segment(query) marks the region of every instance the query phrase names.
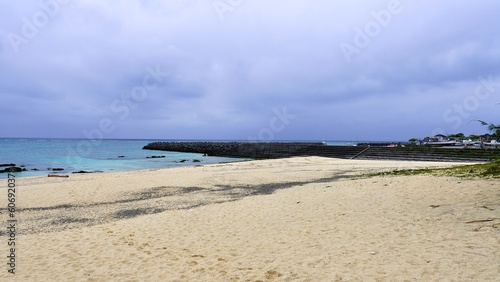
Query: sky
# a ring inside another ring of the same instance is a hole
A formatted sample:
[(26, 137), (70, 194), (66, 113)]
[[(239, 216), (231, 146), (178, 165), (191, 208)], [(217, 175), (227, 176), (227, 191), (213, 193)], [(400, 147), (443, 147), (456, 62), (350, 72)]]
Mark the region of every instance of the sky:
[(0, 137), (68, 138), (221, 139), (272, 141), (279, 140), (396, 140), (401, 141), (444, 133), (485, 134), (488, 130), (474, 119), (500, 123), (500, 23), (498, 16), (500, 1), (490, 0), (472, 1), (348, 0), (130, 0), (126, 1), (72, 0), (12, 1), (0, 0)]

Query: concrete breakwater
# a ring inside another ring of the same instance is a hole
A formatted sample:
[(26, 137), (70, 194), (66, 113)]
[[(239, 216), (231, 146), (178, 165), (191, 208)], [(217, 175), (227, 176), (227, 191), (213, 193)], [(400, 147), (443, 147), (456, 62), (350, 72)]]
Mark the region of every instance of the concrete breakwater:
[(243, 158), (282, 158), (298, 156), (316, 156), (349, 159), (369, 159), (392, 160), (440, 161), (479, 162), (488, 161), (494, 159), (500, 159), (500, 150), (482, 149), (458, 149), (436, 148), (424, 146), (388, 147), (364, 146), (328, 146), (322, 143), (281, 142), (265, 143), (237, 142), (154, 142), (143, 147), (143, 149), (154, 150), (199, 153), (209, 156), (213, 156)]
[(285, 143), (261, 143), (239, 142), (153, 142), (143, 147), (143, 149), (152, 150), (170, 151), (196, 153), (201, 153), (210, 156), (245, 158), (280, 158), (296, 156), (310, 155), (310, 152), (315, 150), (313, 148), (320, 146), (326, 146), (321, 143), (293, 143), (295, 142)]

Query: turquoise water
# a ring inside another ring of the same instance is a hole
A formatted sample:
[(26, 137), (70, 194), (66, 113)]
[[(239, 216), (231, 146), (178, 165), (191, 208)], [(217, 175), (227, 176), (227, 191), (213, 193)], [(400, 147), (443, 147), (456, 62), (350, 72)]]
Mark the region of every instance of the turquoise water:
[[(49, 173), (56, 173), (50, 168), (63, 168), (64, 170), (57, 173), (71, 173), (75, 171), (101, 171), (105, 172), (135, 170), (157, 168), (164, 168), (202, 164), (211, 164), (215, 163), (241, 161), (241, 159), (214, 157), (205, 157), (201, 154), (189, 153), (142, 150), (142, 147), (151, 142), (160, 141), (173, 141), (171, 140), (113, 140), (61, 139), (40, 139), (0, 138), (0, 164), (8, 164), (13, 163), (28, 170), (14, 174), (18, 177), (37, 176), (45, 176)], [(324, 141), (328, 145), (355, 145), (355, 142), (341, 141)], [(6, 173), (0, 173), (0, 179), (8, 177)], [(146, 158), (149, 156), (166, 156), (163, 158)], [(322, 142), (312, 140), (306, 142)], [(202, 162), (192, 162), (196, 159)], [(6, 167), (0, 167), (1, 171)]]
[[(142, 147), (151, 142), (162, 140), (99, 140), (101, 141), (82, 139), (18, 139), (9, 138), (0, 140), (0, 164), (8, 164), (13, 163), (17, 166), (23, 166), (27, 171), (14, 173), (17, 177), (38, 176), (45, 176), (49, 173), (55, 173), (48, 168), (63, 168), (64, 170), (58, 173), (69, 173), (82, 170), (87, 171), (121, 171), (194, 165), (199, 164), (207, 164), (224, 162), (241, 161), (241, 159), (214, 157), (205, 157), (201, 154), (189, 153), (142, 150)], [(149, 156), (165, 156), (165, 158), (146, 158)], [(4, 173), (0, 173), (0, 179), (8, 176)], [(198, 163), (193, 162), (194, 159), (202, 161)], [(2, 171), (6, 167), (1, 167)]]

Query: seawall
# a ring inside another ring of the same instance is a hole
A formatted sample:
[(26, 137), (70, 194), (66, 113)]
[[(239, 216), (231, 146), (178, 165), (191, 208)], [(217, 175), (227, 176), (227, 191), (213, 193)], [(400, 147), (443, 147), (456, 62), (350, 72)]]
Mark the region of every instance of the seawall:
[(496, 149), (446, 148), (439, 148), (423, 146), (387, 147), (365, 146), (328, 146), (322, 143), (280, 142), (267, 143), (235, 142), (153, 142), (143, 147), (143, 149), (154, 150), (199, 153), (209, 156), (234, 157), (237, 158), (282, 158), (300, 156), (317, 156), (350, 159), (410, 160), (429, 161), (483, 162), (495, 159), (500, 159), (500, 150)]
[(147, 145), (142, 149), (181, 152), (200, 153), (209, 156), (231, 157), (242, 158), (281, 158), (308, 155), (315, 150), (316, 147), (327, 147), (321, 143), (292, 143), (260, 143), (238, 142), (155, 142)]

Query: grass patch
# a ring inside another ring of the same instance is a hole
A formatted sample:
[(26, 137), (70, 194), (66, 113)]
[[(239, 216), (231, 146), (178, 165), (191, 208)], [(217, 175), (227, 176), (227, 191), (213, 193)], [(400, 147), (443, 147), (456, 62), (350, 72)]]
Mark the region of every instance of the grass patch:
[(369, 174), (366, 176), (395, 176), (418, 175), (425, 175), (425, 174), (437, 176), (449, 176), (465, 178), (500, 178), (500, 159), (492, 162), (481, 164), (477, 164), (460, 166), (448, 168), (428, 168), (418, 169), (396, 170), (386, 172), (374, 173)]

